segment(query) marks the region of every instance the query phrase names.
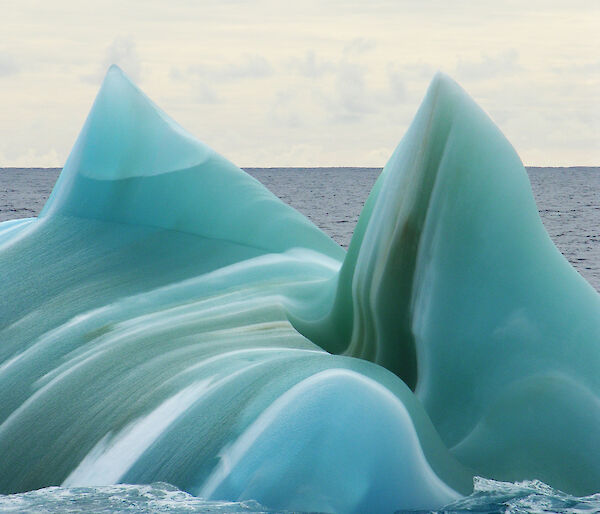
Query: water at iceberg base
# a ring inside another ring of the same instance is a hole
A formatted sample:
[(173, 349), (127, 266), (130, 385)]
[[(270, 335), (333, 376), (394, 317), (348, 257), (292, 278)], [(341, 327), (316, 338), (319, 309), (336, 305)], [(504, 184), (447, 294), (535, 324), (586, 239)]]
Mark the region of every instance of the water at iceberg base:
[(144, 495), (167, 484), (210, 502), (259, 502), (239, 505), (275, 510), (371, 512), (434, 508), (472, 499), (485, 480), (550, 485), (554, 495), (586, 496), (600, 490), (600, 297), (554, 247), (539, 218), (525, 170), (514, 150), (483, 111), (448, 77), (436, 75), (413, 122), (376, 183), (364, 207), (347, 253), (317, 228), (248, 175), (186, 133), (113, 66), (109, 72), (51, 196), (39, 217), (0, 223), (0, 493), (4, 502), (45, 493), (64, 495), (87, 488), (102, 493), (118, 484), (155, 484), (145, 489), (131, 485)]
[[(193, 496), (165, 483), (155, 483), (146, 485), (133, 485), (121, 484), (105, 486), (51, 487), (18, 494), (0, 496), (0, 512), (72, 513), (91, 512), (98, 513), (130, 512), (143, 513), (168, 512), (191, 512), (212, 513), (275, 512), (253, 501), (233, 502), (228, 501), (206, 500)], [(432, 512), (441, 514), (492, 513), (504, 514), (561, 513), (597, 513), (600, 509), (600, 494), (579, 498), (557, 491), (538, 481), (527, 481), (519, 483), (505, 483), (476, 477), (474, 481), (474, 492), (469, 496), (455, 501), (435, 511), (425, 510), (398, 510), (399, 513), (423, 514)]]

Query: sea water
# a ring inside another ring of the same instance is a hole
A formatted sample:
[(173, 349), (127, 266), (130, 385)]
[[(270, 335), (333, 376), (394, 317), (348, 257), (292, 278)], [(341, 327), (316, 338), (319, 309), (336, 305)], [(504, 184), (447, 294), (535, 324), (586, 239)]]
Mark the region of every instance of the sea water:
[[(548, 232), (563, 254), (594, 288), (600, 291), (600, 168), (529, 168), (528, 172), (540, 214)], [(380, 171), (374, 168), (265, 168), (247, 170), (278, 196), (304, 214), (342, 246), (347, 247), (363, 204)], [(53, 487), (16, 495), (0, 496), (0, 511), (15, 512), (79, 512), (83, 510), (97, 512), (159, 512), (163, 511), (204, 512), (267, 512), (265, 508), (254, 502), (213, 502), (196, 498), (167, 484), (125, 485), (79, 488)], [(531, 481), (512, 484), (477, 478), (473, 495), (445, 507), (439, 512), (508, 512), (515, 513), (556, 512), (600, 512), (600, 494), (582, 498), (576, 498), (553, 489), (538, 481)], [(60, 169), (0, 169), (0, 221), (37, 215), (49, 195)]]

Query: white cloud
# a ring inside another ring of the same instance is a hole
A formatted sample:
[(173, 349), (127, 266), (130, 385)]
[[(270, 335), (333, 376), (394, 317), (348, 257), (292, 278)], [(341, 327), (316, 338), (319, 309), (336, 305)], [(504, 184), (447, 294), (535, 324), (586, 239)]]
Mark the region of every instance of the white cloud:
[(109, 67), (114, 64), (119, 66), (134, 82), (139, 83), (141, 80), (141, 62), (137, 50), (135, 42), (129, 37), (117, 36), (105, 50), (103, 60), (97, 67), (95, 72), (90, 74), (89, 73), (82, 75), (82, 80), (91, 84), (99, 84), (104, 77)]
[(19, 72), (19, 68), (16, 62), (11, 56), (0, 53), (0, 78), (5, 77), (11, 76), (16, 74)]
[(184, 85), (187, 89), (191, 90), (191, 96), (195, 103), (206, 104), (213, 104), (219, 102), (220, 100), (219, 96), (213, 87), (209, 84), (207, 79), (201, 76), (191, 75), (183, 72), (177, 68), (171, 67), (169, 74), (169, 78), (174, 81)]
[(281, 91), (277, 93), (269, 112), (269, 116), (276, 124), (293, 128), (300, 127), (305, 125), (300, 105), (302, 101), (296, 91), (290, 90), (286, 91)]
[(210, 79), (218, 79), (231, 81), (245, 79), (257, 79), (269, 77), (273, 73), (273, 69), (269, 61), (264, 56), (253, 54), (246, 54), (236, 61), (219, 64), (198, 64), (189, 67), (189, 73)]
[(326, 74), (334, 72), (337, 66), (330, 61), (320, 59), (316, 54), (314, 50), (308, 50), (302, 58), (293, 57), (289, 61), (290, 68), (298, 73), (302, 76), (309, 78), (316, 78), (321, 77)]
[(334, 117), (337, 121), (348, 122), (352, 122), (359, 121), (364, 115), (372, 110), (371, 103), (372, 98), (369, 97), (367, 89), (365, 76), (367, 71), (360, 66), (349, 62), (344, 62), (340, 65), (336, 80), (336, 101), (332, 107), (336, 112)]
[(406, 99), (407, 91), (405, 81), (405, 74), (398, 70), (393, 68), (392, 66), (388, 66), (387, 72), (390, 90), (392, 95), (393, 99), (398, 101), (402, 101)]
[[(5, 157), (12, 162), (19, 156), (52, 160), (48, 149), (53, 148), (64, 159), (74, 141), (108, 66), (114, 62), (122, 67), (168, 114), (239, 165), (276, 165), (277, 156), (300, 159), (292, 165), (319, 164), (373, 165), (384, 154), (378, 149), (394, 147), (413, 116), (433, 74), (439, 69), (455, 77), (484, 109), (489, 111), (528, 164), (538, 164), (541, 155), (559, 164), (599, 163), (600, 69), (597, 53), (600, 43), (600, 3), (596, 0), (531, 0), (527, 5), (516, 0), (471, 2), (466, 0), (417, 2), (406, 0), (310, 0), (287, 4), (276, 0), (183, 2), (92, 0), (84, 4), (69, 0), (55, 0), (50, 4), (21, 2), (2, 12), (0, 23), (0, 85), (4, 102), (0, 130)], [(305, 150), (285, 153), (290, 147), (299, 145)]]
[(522, 69), (519, 60), (519, 56), (517, 50), (510, 49), (494, 55), (483, 55), (479, 60), (469, 60), (459, 59), (456, 68), (457, 77), (465, 79), (478, 80), (495, 78), (499, 76), (505, 76), (514, 74)]
[(138, 82), (141, 80), (141, 63), (135, 43), (131, 37), (119, 36), (112, 41), (107, 50), (103, 68), (105, 70), (113, 64), (118, 65), (133, 81)]
[(23, 168), (34, 167), (40, 167), (59, 168), (64, 165), (64, 160), (60, 157), (58, 153), (54, 148), (46, 152), (39, 152), (37, 149), (30, 147), (23, 153), (10, 157), (0, 151), (0, 162), (2, 163), (2, 167), (19, 167)]
[(360, 54), (371, 51), (376, 48), (376, 43), (374, 39), (362, 37), (357, 37), (359, 38), (354, 38), (345, 44), (343, 51), (345, 55)]

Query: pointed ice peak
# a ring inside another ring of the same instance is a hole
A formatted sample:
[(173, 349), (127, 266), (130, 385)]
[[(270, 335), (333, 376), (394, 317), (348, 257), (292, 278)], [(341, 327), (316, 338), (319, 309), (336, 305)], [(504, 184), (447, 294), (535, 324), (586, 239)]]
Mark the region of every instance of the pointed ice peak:
[[(433, 78), (427, 90), (426, 94), (408, 131), (403, 141), (407, 139), (411, 133), (425, 131), (422, 138), (418, 139), (419, 145), (426, 146), (432, 142), (426, 137), (428, 132), (445, 132), (453, 121), (456, 114), (462, 111), (473, 109), (480, 113), (482, 110), (461, 86), (444, 73), (438, 71)], [(397, 149), (402, 146), (402, 141)]]
[[(533, 233), (542, 231), (526, 174), (515, 151), (488, 116), (454, 80), (439, 71), (433, 79), (413, 121), (382, 172), (366, 203), (353, 236), (339, 280), (338, 303), (334, 311), (343, 329), (337, 331), (349, 340), (347, 354), (372, 360), (392, 370), (410, 386), (415, 387), (418, 379), (416, 339), (412, 324), (413, 300), (421, 284), (419, 275), (427, 267), (418, 265), (429, 233), (425, 228), (436, 223), (440, 210), (463, 202), (455, 216), (457, 226), (466, 227), (471, 219), (487, 219), (486, 208), (501, 196), (512, 197), (510, 202), (503, 200), (506, 207), (519, 197), (519, 208), (495, 211), (490, 222), (493, 226), (534, 224)], [(521, 219), (509, 219), (516, 212)], [(389, 316), (390, 309), (394, 310), (395, 316)]]
[(169, 229), (237, 243), (269, 251), (280, 251), (295, 247), (310, 248), (340, 258), (345, 254), (341, 248), (296, 211), (282, 202), (257, 181), (188, 133), (151, 101), (118, 67), (113, 65), (109, 68), (90, 113), (49, 200), (41, 216), (60, 214)]
[[(107, 70), (102, 81), (98, 95), (109, 90), (113, 90), (113, 94), (118, 94), (119, 90), (122, 94), (129, 90), (129, 94), (146, 96), (137, 86), (118, 65), (112, 63)], [(146, 97), (146, 100), (150, 102), (156, 109), (157, 107), (150, 99)]]
[[(106, 75), (83, 130), (73, 152), (80, 160), (80, 172), (87, 177), (102, 180), (109, 180), (156, 175), (175, 169), (187, 168), (205, 161), (210, 150), (183, 129), (146, 96), (116, 65), (112, 65)], [(93, 134), (93, 139), (89, 139), (88, 134)]]
[(460, 85), (453, 79), (442, 71), (437, 71), (432, 79), (427, 92), (433, 92), (437, 95), (446, 96), (454, 96), (462, 94), (466, 94)]
[(127, 79), (127, 78), (123, 71), (118, 65), (113, 63), (109, 67), (105, 76), (105, 80), (109, 75), (110, 74), (115, 73), (120, 74), (123, 78)]

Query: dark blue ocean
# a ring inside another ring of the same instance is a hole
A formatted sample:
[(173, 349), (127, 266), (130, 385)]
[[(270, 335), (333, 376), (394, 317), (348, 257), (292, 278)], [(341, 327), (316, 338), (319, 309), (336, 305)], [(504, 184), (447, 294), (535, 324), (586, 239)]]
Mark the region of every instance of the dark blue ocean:
[[(600, 167), (578, 167), (574, 168), (528, 168), (529, 178), (543, 223), (558, 248), (591, 285), (600, 291)], [(366, 197), (381, 170), (373, 168), (255, 168), (247, 170), (280, 198), (304, 214), (342, 246), (347, 247)], [(56, 487), (15, 495), (0, 496), (0, 512), (267, 512), (257, 503), (208, 502), (194, 497), (167, 484), (158, 483), (149, 485), (122, 485), (72, 489)], [(476, 478), (473, 495), (442, 508), (439, 512), (521, 513), (580, 512), (600, 512), (600, 494), (582, 498), (574, 498), (537, 481), (506, 483)], [(32, 169), (0, 168), (0, 221), (35, 216), (41, 210), (59, 174), (59, 169)]]

